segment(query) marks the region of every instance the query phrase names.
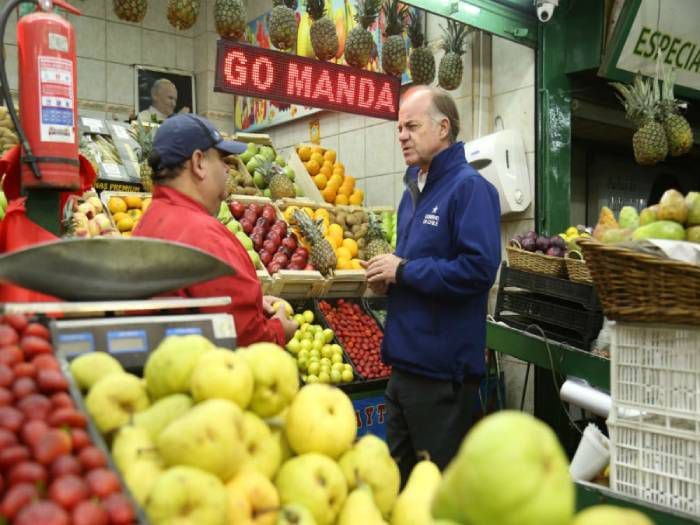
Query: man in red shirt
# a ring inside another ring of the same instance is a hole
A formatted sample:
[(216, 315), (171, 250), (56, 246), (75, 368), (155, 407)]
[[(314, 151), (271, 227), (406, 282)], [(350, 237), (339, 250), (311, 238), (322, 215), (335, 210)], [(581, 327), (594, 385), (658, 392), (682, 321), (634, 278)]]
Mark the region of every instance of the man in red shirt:
[(232, 304), (226, 307), (201, 309), (208, 312), (228, 312), (234, 317), (238, 346), (245, 346), (257, 342), (266, 341), (284, 345), (293, 335), (298, 326), (293, 320), (287, 318), (282, 305), (275, 313), (271, 305), (278, 298), (263, 295), (253, 264), (245, 249), (235, 236), (216, 218), (222, 201), (227, 197), (226, 183), (229, 169), (222, 159), (228, 155), (242, 153), (247, 145), (238, 142), (224, 141), (220, 134), (208, 120), (195, 115), (185, 114), (168, 118), (156, 132), (149, 163), (153, 170), (153, 200), (134, 231), (134, 235), (174, 241), (194, 246), (219, 258), (235, 269), (235, 275), (214, 279), (179, 290), (177, 294), (184, 297), (231, 296)]

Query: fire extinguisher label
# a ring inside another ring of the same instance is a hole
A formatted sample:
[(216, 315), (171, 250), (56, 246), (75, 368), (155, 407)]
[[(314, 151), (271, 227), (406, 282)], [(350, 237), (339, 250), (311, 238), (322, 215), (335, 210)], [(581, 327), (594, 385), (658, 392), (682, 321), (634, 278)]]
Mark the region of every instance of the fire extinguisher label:
[(40, 101), (41, 141), (47, 142), (75, 143), (74, 128), (75, 124), (74, 120), (73, 75), (73, 64), (70, 60), (54, 57), (40, 56), (38, 60), (40, 89)]

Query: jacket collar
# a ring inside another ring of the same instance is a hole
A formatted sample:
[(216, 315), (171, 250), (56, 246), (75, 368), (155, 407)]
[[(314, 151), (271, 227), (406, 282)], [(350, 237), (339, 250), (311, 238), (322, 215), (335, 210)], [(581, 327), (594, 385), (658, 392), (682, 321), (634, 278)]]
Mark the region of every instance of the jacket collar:
[(420, 170), (419, 166), (410, 166), (407, 170), (404, 176), (404, 183), (412, 197), (414, 208), (420, 194), (425, 194), (429, 188), (435, 184), (455, 167), (461, 164), (466, 164), (466, 159), (463, 142), (458, 141), (442, 151), (432, 159), (428, 172), (427, 180), (422, 192), (419, 191), (417, 185), (417, 177)]

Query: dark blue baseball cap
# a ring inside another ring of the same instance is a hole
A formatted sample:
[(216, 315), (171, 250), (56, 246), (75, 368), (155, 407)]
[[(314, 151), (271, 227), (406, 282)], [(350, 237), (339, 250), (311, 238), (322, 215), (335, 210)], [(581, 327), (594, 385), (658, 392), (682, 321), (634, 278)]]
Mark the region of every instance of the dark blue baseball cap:
[(242, 153), (247, 149), (247, 145), (241, 142), (224, 140), (220, 133), (211, 122), (200, 116), (192, 114), (179, 114), (166, 119), (156, 132), (152, 148), (160, 155), (160, 168), (166, 168), (176, 166), (189, 159), (194, 151), (198, 149), (204, 151), (215, 148), (225, 153), (234, 155)]

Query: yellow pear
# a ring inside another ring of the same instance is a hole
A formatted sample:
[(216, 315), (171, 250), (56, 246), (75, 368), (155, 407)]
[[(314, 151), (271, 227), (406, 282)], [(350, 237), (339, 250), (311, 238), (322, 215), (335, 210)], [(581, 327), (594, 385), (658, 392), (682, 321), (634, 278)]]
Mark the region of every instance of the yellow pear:
[(70, 372), (81, 390), (87, 391), (100, 379), (106, 375), (117, 372), (124, 372), (120, 363), (112, 356), (104, 352), (91, 352), (77, 357), (70, 362)]
[(138, 460), (129, 465), (123, 473), (124, 480), (131, 493), (138, 503), (143, 506), (153, 487), (156, 481), (163, 471), (161, 464), (151, 460)]
[(442, 477), (440, 471), (436, 465), (427, 459), (416, 464), (411, 473), (404, 489), (397, 498), (396, 503), (392, 512), (391, 525), (432, 525), (431, 505), (433, 497), (438, 487)]
[(359, 524), (366, 525), (386, 525), (381, 513), (374, 502), (371, 489), (365, 485), (361, 485), (350, 493), (345, 501), (340, 513), (336, 525), (355, 525)]
[(171, 422), (187, 412), (192, 407), (193, 403), (192, 399), (188, 395), (177, 393), (161, 398), (147, 409), (136, 414), (133, 419), (133, 424), (138, 427), (144, 428), (149, 434), (151, 439), (155, 441), (162, 430)]
[(245, 358), (253, 373), (254, 381), (254, 389), (252, 398), (248, 408), (261, 417), (270, 417), (278, 414), (287, 407), (299, 390), (299, 374), (296, 360), (287, 352), (277, 345), (270, 343), (256, 343), (246, 348), (242, 348), (237, 351)]
[(575, 516), (571, 525), (653, 525), (653, 522), (642, 513), (633, 509), (623, 508), (610, 505), (598, 505), (588, 508), (582, 511)]
[(280, 502), (276, 488), (268, 478), (256, 471), (243, 470), (225, 485), (229, 499), (229, 523), (244, 525), (274, 525), (277, 520), (277, 512)]
[(159, 457), (155, 445), (146, 429), (131, 425), (127, 425), (120, 428), (114, 439), (112, 446), (112, 456), (118, 468), (122, 472), (126, 472), (127, 468), (133, 463), (138, 460), (144, 460), (159, 461)]
[(282, 458), (282, 452), (281, 443), (278, 437), (274, 435), (266, 423), (254, 413), (250, 412), (245, 412), (243, 416), (243, 423), (241, 431), (245, 456), (241, 468), (255, 471), (261, 473), (269, 479), (273, 478), (279, 468)]

